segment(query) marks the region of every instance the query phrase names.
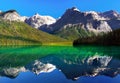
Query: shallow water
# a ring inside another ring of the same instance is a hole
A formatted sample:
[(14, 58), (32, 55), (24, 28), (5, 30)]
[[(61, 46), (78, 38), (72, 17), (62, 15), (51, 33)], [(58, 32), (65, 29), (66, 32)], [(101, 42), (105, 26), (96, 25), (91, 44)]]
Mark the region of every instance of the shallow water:
[(24, 46), (4, 47), (0, 47), (0, 83), (120, 83), (120, 51), (120, 47), (114, 46), (92, 46), (82, 45), (78, 47), (66, 46)]

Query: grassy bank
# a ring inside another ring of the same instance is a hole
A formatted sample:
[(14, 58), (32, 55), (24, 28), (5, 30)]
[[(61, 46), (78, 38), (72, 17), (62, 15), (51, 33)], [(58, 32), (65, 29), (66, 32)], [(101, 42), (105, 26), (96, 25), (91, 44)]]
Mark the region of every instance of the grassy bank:
[(45, 46), (43, 45), (48, 46), (73, 46), (73, 42), (52, 42), (48, 43), (44, 43), (41, 45)]

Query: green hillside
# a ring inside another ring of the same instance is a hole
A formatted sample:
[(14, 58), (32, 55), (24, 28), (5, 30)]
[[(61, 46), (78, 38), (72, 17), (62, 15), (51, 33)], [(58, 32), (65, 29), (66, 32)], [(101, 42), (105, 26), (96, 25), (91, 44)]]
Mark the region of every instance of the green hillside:
[(66, 42), (66, 40), (59, 37), (54, 36), (47, 33), (43, 32), (31, 27), (28, 25), (24, 23), (20, 22), (15, 22), (11, 21), (13, 22), (2, 20), (1, 18), (0, 23), (0, 45), (26, 45), (37, 44), (41, 45), (40, 44), (49, 43), (53, 42), (51, 43), (58, 42)]

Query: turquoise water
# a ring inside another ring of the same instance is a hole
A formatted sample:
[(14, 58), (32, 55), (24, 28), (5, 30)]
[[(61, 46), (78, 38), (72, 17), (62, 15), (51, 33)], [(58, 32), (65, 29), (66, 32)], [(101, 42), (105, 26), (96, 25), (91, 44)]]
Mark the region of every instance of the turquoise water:
[(101, 83), (101, 82), (105, 83), (109, 82), (110, 83), (119, 83), (120, 81), (120, 51), (120, 47), (114, 46), (94, 46), (82, 45), (77, 47), (67, 46), (18, 46), (0, 47), (0, 83), (89, 83)]

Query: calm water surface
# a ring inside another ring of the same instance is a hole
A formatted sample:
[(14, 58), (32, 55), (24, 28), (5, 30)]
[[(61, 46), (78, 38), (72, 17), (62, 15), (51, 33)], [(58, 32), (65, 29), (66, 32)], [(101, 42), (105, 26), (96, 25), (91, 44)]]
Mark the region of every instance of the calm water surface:
[(85, 46), (83, 45), (78, 47), (66, 46), (40, 46), (28, 46), (0, 47), (0, 83), (120, 83), (120, 47), (114, 46), (105, 46), (107, 47), (99, 46)]

